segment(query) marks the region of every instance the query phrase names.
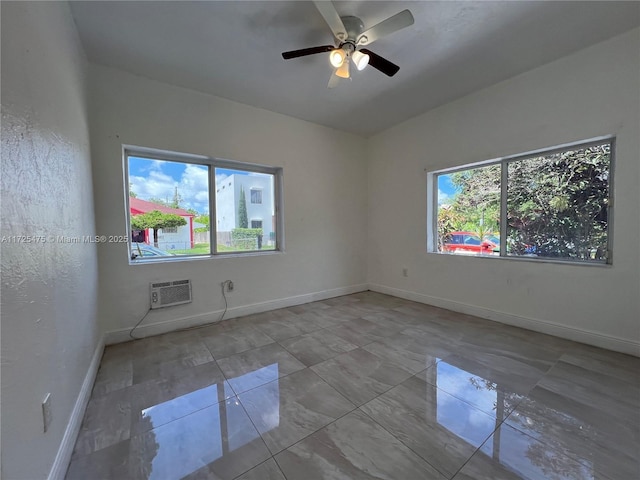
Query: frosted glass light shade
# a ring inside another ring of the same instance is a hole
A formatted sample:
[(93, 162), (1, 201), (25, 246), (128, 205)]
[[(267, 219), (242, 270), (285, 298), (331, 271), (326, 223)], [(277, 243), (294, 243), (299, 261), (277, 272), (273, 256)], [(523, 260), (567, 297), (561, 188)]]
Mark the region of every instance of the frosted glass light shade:
[(337, 68), (341, 66), (344, 62), (346, 58), (346, 52), (342, 49), (338, 49), (331, 51), (329, 59), (330, 59), (330, 61), (331, 65)]
[(363, 70), (368, 64), (370, 58), (368, 54), (363, 54), (363, 53), (359, 51), (354, 51), (351, 57), (356, 67), (359, 71)]

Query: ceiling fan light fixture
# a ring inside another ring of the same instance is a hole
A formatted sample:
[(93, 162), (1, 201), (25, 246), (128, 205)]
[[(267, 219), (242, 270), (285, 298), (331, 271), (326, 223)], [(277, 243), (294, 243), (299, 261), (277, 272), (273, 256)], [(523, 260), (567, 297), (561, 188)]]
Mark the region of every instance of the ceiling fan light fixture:
[(336, 71), (336, 75), (339, 77), (343, 78), (348, 79), (350, 78), (349, 67), (349, 62), (347, 58), (342, 64)]
[(332, 50), (329, 57), (331, 65), (336, 68), (341, 67), (345, 62), (346, 56), (347, 58), (346, 52), (341, 48), (337, 48), (339, 49)]
[(356, 67), (359, 71), (363, 70), (368, 64), (370, 58), (368, 54), (365, 54), (359, 51), (354, 51), (351, 57)]

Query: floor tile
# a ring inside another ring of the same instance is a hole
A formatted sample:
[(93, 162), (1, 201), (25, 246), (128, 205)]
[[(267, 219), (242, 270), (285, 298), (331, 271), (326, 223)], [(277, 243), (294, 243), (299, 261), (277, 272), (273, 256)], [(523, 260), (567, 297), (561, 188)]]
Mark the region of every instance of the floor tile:
[(380, 396), (362, 406), (362, 410), (448, 478), (455, 474), (493, 432), (498, 425), (495, 418), (431, 385), (419, 376), (414, 376)]
[(536, 480), (557, 479), (568, 480), (594, 479), (593, 471), (589, 467), (561, 454), (551, 445), (545, 444), (507, 425), (503, 425), (495, 432), (471, 458), (454, 478), (456, 480), (486, 479), (505, 480), (517, 479)]
[(450, 363), (445, 360), (441, 360), (433, 366), (418, 374), (427, 382), (492, 416), (498, 416), (501, 421), (516, 407), (524, 396), (497, 381), (494, 371), (483, 366), (476, 368), (474, 364), (463, 363), (464, 368), (460, 368), (457, 363)]
[(282, 472), (275, 461), (272, 458), (266, 461), (250, 470), (241, 476), (236, 479), (238, 480), (286, 480)]
[(188, 343), (173, 346), (158, 348), (158, 350), (144, 353), (133, 357), (133, 384), (142, 383), (151, 380), (155, 380), (165, 378), (174, 374), (182, 369), (195, 366), (213, 361), (214, 359), (209, 350), (203, 342), (195, 338)]
[(583, 404), (597, 409), (609, 411), (622, 419), (638, 418), (638, 413), (640, 409), (640, 385), (624, 381), (586, 368), (561, 361), (556, 364), (538, 383), (540, 387), (578, 401)]
[(414, 326), (403, 330), (399, 333), (381, 341), (383, 343), (389, 343), (412, 352), (417, 353), (426, 354), (440, 359), (460, 351), (460, 344), (450, 335), (443, 335), (436, 330), (427, 332), (418, 326)]
[(202, 365), (183, 370), (180, 376), (174, 378), (170, 377), (160, 382), (152, 381), (137, 385), (133, 389), (131, 397), (131, 436), (144, 432), (206, 407), (222, 401), (236, 394), (226, 380), (215, 362)]
[(615, 378), (636, 386), (640, 385), (640, 358), (620, 353), (607, 351), (599, 348), (581, 344), (573, 344), (571, 349), (566, 352), (561, 356), (560, 361), (577, 366), (582, 367), (589, 371), (598, 373)]
[(359, 406), (410, 377), (412, 373), (401, 366), (365, 350), (357, 349), (310, 367), (315, 372), (354, 404)]
[(374, 292), (359, 293), (233, 319), (201, 328), (165, 334), (106, 347), (74, 449), (67, 478), (107, 479), (152, 478), (302, 480), (317, 478), (344, 479), (512, 478), (625, 480), (640, 477), (640, 358), (614, 352)]
[(287, 479), (381, 479), (396, 480), (400, 479), (443, 480), (444, 478), (432, 467), (393, 436), (361, 412), (355, 411), (343, 417), (274, 457)]
[(277, 344), (271, 344), (218, 360), (218, 364), (234, 390), (238, 394), (267, 383), (306, 367), (281, 346)]
[(92, 395), (98, 396), (102, 395), (131, 386), (133, 383), (133, 365), (131, 355), (123, 352), (122, 355), (116, 356), (109, 354), (105, 352), (99, 368), (93, 388)]
[(304, 364), (308, 366), (316, 364), (345, 352), (355, 349), (357, 346), (351, 343), (327, 329), (323, 329), (308, 334), (279, 341), (282, 346)]
[[(488, 354), (484, 352), (479, 352), (468, 348), (462, 349), (458, 353), (444, 357), (440, 369), (446, 374), (443, 378), (439, 378), (439, 382), (445, 382), (465, 375), (472, 374), (495, 385), (500, 390), (517, 393), (519, 395), (526, 395), (544, 376), (549, 367), (539, 367), (535, 362), (531, 363), (521, 359), (514, 359), (508, 355), (494, 354)], [(451, 366), (445, 372), (444, 364)]]
[(311, 332), (320, 329), (314, 322), (286, 310), (271, 312), (261, 315), (262, 319), (253, 324), (255, 327), (270, 337), (277, 341)]
[(86, 455), (73, 455), (70, 462), (65, 478), (66, 480), (109, 479), (122, 479), (131, 478), (129, 468), (129, 440), (126, 440)]
[(239, 398), (272, 454), (277, 453), (354, 409), (356, 407), (309, 369), (305, 369), (239, 395)]
[(81, 455), (86, 455), (128, 439), (130, 435), (131, 413), (131, 387), (126, 389), (118, 390), (105, 395), (90, 399), (87, 406), (82, 424), (76, 441), (74, 454)]
[(596, 478), (619, 479), (640, 478), (640, 435), (638, 430), (640, 426), (640, 409), (635, 422), (629, 418), (621, 418), (603, 405), (603, 408), (595, 408), (537, 386), (506, 419), (507, 424), (537, 439), (544, 444), (553, 446), (554, 450), (564, 457), (568, 457), (588, 467)]
[(270, 458), (268, 450), (237, 399), (232, 398), (139, 435), (132, 438), (130, 443), (131, 471), (135, 478), (155, 479), (201, 478), (232, 479)]
[(411, 373), (417, 373), (435, 364), (438, 358), (430, 354), (429, 349), (409, 342), (400, 344), (390, 339), (384, 339), (378, 342), (373, 342), (361, 348), (404, 368)]
[(388, 325), (382, 326), (376, 323), (361, 318), (357, 318), (338, 326), (328, 329), (336, 335), (358, 346), (363, 346), (373, 342), (378, 341), (395, 334), (399, 333), (405, 326), (399, 325), (394, 326)]
[(238, 353), (275, 342), (274, 340), (259, 330), (251, 326), (235, 323), (231, 325), (225, 325), (223, 321), (222, 323), (202, 330), (200, 333), (203, 342), (208, 348), (215, 359), (220, 359)]

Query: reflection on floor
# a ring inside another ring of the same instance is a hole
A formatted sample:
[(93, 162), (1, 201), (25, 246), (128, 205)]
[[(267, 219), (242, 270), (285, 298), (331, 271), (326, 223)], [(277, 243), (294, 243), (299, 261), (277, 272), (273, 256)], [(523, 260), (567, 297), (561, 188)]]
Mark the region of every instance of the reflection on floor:
[(367, 292), (231, 320), (204, 328), (164, 335), (106, 348), (67, 475), (67, 479), (254, 479), (258, 480), (367, 479), (640, 479), (640, 359), (372, 292)]

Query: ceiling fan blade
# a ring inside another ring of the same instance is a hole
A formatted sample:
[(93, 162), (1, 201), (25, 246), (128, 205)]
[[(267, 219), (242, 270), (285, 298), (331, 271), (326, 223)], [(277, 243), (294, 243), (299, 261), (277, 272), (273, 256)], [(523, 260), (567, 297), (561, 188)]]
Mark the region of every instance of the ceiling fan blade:
[(331, 1), (314, 1), (315, 6), (323, 17), (330, 28), (335, 38), (341, 41), (346, 40), (347, 36), (347, 31), (340, 17)]
[(336, 46), (327, 45), (325, 46), (321, 46), (308, 48), (297, 50), (285, 52), (282, 53), (282, 57), (285, 59), (290, 59), (310, 55), (327, 52), (334, 50)]
[(381, 38), (409, 26), (414, 23), (414, 18), (409, 10), (404, 10), (392, 16), (361, 33), (357, 40), (357, 44), (362, 45), (368, 45)]
[(337, 86), (340, 82), (340, 77), (338, 77), (336, 73), (336, 69), (335, 68), (330, 78), (328, 83), (327, 88), (333, 88)]
[(385, 74), (390, 77), (394, 76), (398, 72), (400, 67), (396, 65), (382, 57), (374, 53), (367, 49), (360, 49), (360, 51), (370, 56), (369, 57), (369, 65)]

